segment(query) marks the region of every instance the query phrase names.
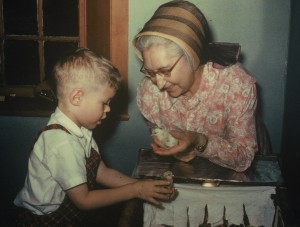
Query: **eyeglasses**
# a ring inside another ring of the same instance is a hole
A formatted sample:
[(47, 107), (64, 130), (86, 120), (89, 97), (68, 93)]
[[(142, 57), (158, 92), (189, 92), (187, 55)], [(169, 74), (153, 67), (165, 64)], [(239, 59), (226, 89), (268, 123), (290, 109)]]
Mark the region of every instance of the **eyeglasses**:
[(155, 71), (150, 71), (144, 68), (144, 64), (141, 68), (140, 71), (141, 72), (147, 76), (151, 78), (153, 78), (157, 75), (161, 76), (162, 77), (170, 77), (172, 71), (183, 56), (183, 53), (176, 61), (170, 69), (166, 70), (162, 70), (154, 72)]

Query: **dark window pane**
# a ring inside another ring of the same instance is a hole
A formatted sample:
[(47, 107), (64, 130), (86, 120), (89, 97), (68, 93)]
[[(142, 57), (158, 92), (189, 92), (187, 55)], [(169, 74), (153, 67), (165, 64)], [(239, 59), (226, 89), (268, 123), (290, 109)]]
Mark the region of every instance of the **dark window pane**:
[[(4, 63), (2, 58), (1, 56), (0, 59), (0, 86), (3, 85), (4, 81)], [(3, 42), (1, 41), (0, 45), (0, 49), (1, 53), (0, 53), (2, 57), (2, 51), (4, 50)]]
[(44, 0), (43, 6), (44, 18), (44, 34), (47, 36), (79, 36), (79, 15), (78, 0)]
[(45, 51), (45, 68), (46, 80), (52, 81), (53, 79), (53, 75), (52, 71), (55, 64), (62, 56), (71, 51), (73, 51), (77, 49), (79, 45), (77, 42), (69, 42), (65, 43), (61, 42), (46, 42), (44, 47)]
[(5, 34), (30, 35), (36, 35), (38, 30), (37, 29), (37, 0), (5, 0), (3, 1), (4, 13), (4, 24)]
[(5, 73), (6, 81), (7, 85), (35, 85), (39, 83), (39, 62), (38, 43), (34, 41), (25, 41), (7, 40), (4, 45), (5, 57), (4, 61), (5, 67)]

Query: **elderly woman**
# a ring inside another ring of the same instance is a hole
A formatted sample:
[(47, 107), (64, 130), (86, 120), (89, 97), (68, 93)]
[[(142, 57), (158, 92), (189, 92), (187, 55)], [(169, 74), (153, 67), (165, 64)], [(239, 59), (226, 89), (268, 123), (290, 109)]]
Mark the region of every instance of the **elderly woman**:
[(189, 161), (198, 156), (206, 158), (219, 165), (240, 172), (246, 170), (251, 164), (257, 149), (255, 122), (255, 111), (257, 103), (255, 80), (237, 60), (240, 49), (238, 45), (226, 43), (210, 43), (208, 24), (202, 12), (193, 4), (187, 1), (170, 1), (160, 6), (149, 21), (145, 24), (142, 30), (135, 37), (133, 41), (134, 50), (143, 63), (141, 71), (146, 76), (139, 84), (137, 90), (137, 101), (139, 109), (148, 122), (151, 129), (159, 127), (170, 132), (178, 143), (172, 147), (166, 147), (153, 135), (152, 150), (157, 154), (164, 156), (172, 155), (176, 158), (183, 161)]

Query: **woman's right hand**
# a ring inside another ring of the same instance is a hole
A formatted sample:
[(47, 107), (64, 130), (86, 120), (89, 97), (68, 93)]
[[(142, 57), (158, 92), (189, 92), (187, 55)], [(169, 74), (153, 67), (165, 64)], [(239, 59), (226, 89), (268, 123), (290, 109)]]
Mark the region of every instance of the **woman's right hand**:
[(193, 150), (193, 143), (194, 145), (198, 137), (198, 133), (189, 131), (174, 130), (169, 132), (171, 135), (178, 140), (178, 144), (170, 148), (162, 147), (157, 140), (157, 139), (152, 137), (152, 142), (151, 146), (154, 152), (155, 153), (159, 155), (166, 156), (171, 155), (175, 155), (182, 152), (187, 152), (191, 150), (191, 147)]
[(159, 155), (164, 156), (174, 155), (174, 157), (182, 161), (187, 162), (191, 160), (196, 157), (196, 153), (194, 149), (194, 146), (200, 141), (202, 141), (201, 144), (203, 144), (203, 141), (206, 137), (203, 134), (195, 132), (190, 131), (172, 130), (174, 131), (170, 131), (170, 134), (179, 141), (178, 144), (170, 148), (162, 147), (156, 139), (152, 137), (152, 143), (151, 145), (153, 152)]
[(162, 205), (161, 201), (170, 201), (175, 199), (177, 194), (177, 192), (175, 188), (171, 185), (169, 181), (163, 180), (139, 180), (134, 183), (133, 182), (133, 186), (136, 196), (137, 197), (141, 199), (145, 200), (155, 205), (160, 206)]

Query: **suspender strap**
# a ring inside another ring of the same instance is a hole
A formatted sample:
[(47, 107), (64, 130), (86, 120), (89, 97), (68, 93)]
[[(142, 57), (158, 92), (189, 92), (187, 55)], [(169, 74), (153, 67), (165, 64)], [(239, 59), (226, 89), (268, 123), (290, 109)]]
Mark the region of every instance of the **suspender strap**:
[(66, 128), (59, 124), (50, 124), (52, 125), (48, 125), (41, 129), (37, 134), (35, 138), (34, 143), (38, 140), (39, 136), (45, 131), (55, 129), (59, 129), (64, 131), (68, 133), (69, 134), (71, 134)]

